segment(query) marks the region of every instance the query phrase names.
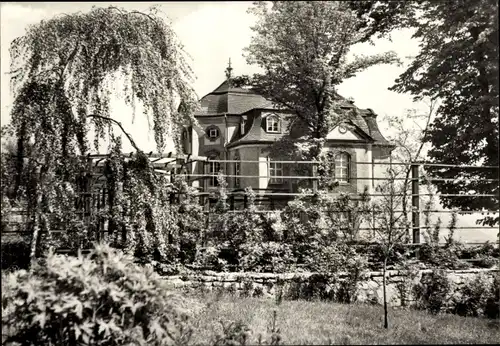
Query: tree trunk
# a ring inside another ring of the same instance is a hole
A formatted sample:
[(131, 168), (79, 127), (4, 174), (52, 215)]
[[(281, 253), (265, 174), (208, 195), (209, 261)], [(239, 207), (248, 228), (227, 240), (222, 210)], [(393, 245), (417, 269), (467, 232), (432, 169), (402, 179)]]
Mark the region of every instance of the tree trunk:
[(384, 259), (383, 266), (383, 295), (384, 315), (384, 328), (387, 329), (388, 329), (388, 311), (387, 302), (386, 283), (386, 275), (387, 259), (387, 255)]
[(37, 250), (40, 236), (41, 218), (40, 216), (42, 211), (43, 191), (44, 186), (45, 168), (40, 166), (37, 170), (38, 175), (36, 185), (34, 189), (36, 196), (34, 203), (33, 210), (33, 231), (31, 243), (30, 260), (30, 271), (33, 266), (36, 260)]
[(16, 158), (16, 177), (14, 190), (12, 195), (15, 200), (18, 196), (18, 192), (20, 187), (22, 183), (22, 177), (24, 165), (25, 151), (25, 147), (26, 125), (24, 122), (21, 126), (21, 130), (17, 139)]
[(36, 255), (38, 244), (39, 237), (40, 223), (39, 216), (36, 212), (35, 216), (33, 224), (34, 224), (33, 230), (32, 241), (31, 239), (30, 260), (30, 269), (32, 269), (33, 268), (36, 261)]

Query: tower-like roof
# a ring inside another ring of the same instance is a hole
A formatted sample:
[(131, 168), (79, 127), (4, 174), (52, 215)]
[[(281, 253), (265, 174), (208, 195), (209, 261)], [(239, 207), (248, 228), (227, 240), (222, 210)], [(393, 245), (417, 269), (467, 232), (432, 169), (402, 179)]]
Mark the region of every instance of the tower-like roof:
[(232, 86), (230, 79), (227, 79), (213, 91), (201, 98), (200, 102), (202, 110), (194, 115), (197, 116), (222, 115), (226, 114), (231, 115), (240, 115), (247, 112), (252, 109), (257, 108), (272, 108), (272, 104), (263, 97), (248, 89)]

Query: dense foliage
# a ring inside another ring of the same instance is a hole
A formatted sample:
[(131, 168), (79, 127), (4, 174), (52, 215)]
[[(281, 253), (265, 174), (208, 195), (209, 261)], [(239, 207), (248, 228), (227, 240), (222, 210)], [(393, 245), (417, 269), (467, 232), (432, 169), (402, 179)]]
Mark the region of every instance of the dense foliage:
[[(425, 138), (432, 146), (428, 153), (429, 157), (436, 163), (493, 166), (498, 166), (499, 137), (498, 108), (499, 83), (498, 78), (498, 2), (491, 0), (481, 0), (467, 1), (463, 0), (451, 2), (430, 1), (410, 2), (405, 11), (400, 11), (405, 20), (399, 24), (415, 28), (413, 37), (419, 40), (421, 50), (404, 73), (400, 75), (392, 89), (399, 92), (409, 92), (419, 99), (426, 96), (442, 100), (441, 104)], [(429, 171), (435, 176), (451, 180), (436, 182), (439, 192), (446, 194), (467, 193), (498, 194), (498, 182), (491, 179), (498, 179), (498, 169), (467, 169), (452, 167), (429, 167)], [(463, 210), (498, 210), (498, 197), (447, 198), (442, 198), (445, 207), (457, 207)], [(498, 223), (498, 217), (486, 217), (482, 221), (491, 224)]]
[[(334, 125), (341, 121), (347, 121), (353, 115), (341, 110), (340, 101), (345, 101), (336, 93), (336, 87), (345, 80), (374, 65), (397, 62), (396, 54), (392, 52), (369, 56), (357, 56), (351, 61), (347, 61), (346, 57), (352, 45), (370, 38), (374, 33), (373, 26), (367, 27), (368, 20), (351, 8), (348, 2), (316, 1), (302, 1), (296, 2), (280, 1), (268, 2), (258, 1), (248, 11), (256, 15), (257, 23), (252, 29), (255, 34), (246, 50), (248, 62), (262, 68), (265, 73), (235, 78), (235, 84), (247, 84), (278, 106), (292, 111), (301, 124), (305, 126), (305, 135), (308, 140), (323, 138)], [(311, 154), (313, 158), (319, 154), (319, 141)]]
[(445, 272), (441, 270), (434, 270), (431, 274), (423, 277), (420, 283), (413, 288), (417, 304), (417, 308), (428, 310), (432, 313), (446, 312), (453, 313), (464, 316), (483, 316), (494, 319), (498, 318), (500, 305), (499, 304), (499, 276), (497, 272), (491, 280), (483, 275), (479, 275), (472, 279), (469, 279), (456, 290), (452, 288), (457, 284), (451, 282)]
[(90, 255), (73, 257), (49, 254), (44, 265), (37, 264), (30, 273), (23, 270), (12, 273), (2, 278), (2, 326), (8, 330), (7, 343), (17, 342), (22, 345), (146, 345), (187, 344), (192, 331), (188, 319), (189, 313), (187, 301), (171, 292), (162, 279), (151, 269), (141, 267), (133, 263), (133, 258), (106, 246), (97, 246)]
[[(120, 231), (123, 243), (127, 243), (132, 252), (139, 242), (147, 252), (157, 251), (163, 260), (169, 251), (163, 240), (173, 222), (166, 204), (164, 178), (155, 173), (147, 158), (119, 122), (111, 117), (110, 103), (119, 84), (126, 104), (135, 109), (136, 105), (142, 106), (144, 115), (152, 121), (158, 151), (162, 152), (165, 147), (166, 135), (174, 134), (174, 141), (178, 144), (177, 132), (182, 123), (193, 122), (193, 110), (197, 107), (195, 94), (190, 85), (193, 75), (186, 62), (182, 48), (171, 28), (154, 8), (147, 12), (127, 11), (114, 7), (94, 8), (88, 13), (65, 14), (29, 27), (25, 34), (11, 42), (11, 83), (15, 97), (10, 125), (2, 129), (2, 135), (11, 136), (15, 141), (15, 152), (2, 158), (2, 199), (21, 205), (29, 213), (25, 231), (32, 231), (31, 254), (33, 258), (55, 243), (71, 248), (89, 247), (89, 242), (96, 239), (96, 225), (105, 216), (109, 217), (110, 234), (115, 235)], [(91, 136), (98, 151), (100, 140), (108, 139), (111, 144), (104, 174), (109, 191), (107, 209), (90, 218), (74, 216), (90, 210), (73, 202), (81, 198), (81, 193), (95, 193), (89, 183), (95, 168), (90, 166), (86, 156), (91, 153)], [(113, 131), (116, 124), (138, 152), (126, 164), (121, 156), (121, 138)], [(62, 229), (68, 231), (66, 239), (55, 239), (50, 231)]]

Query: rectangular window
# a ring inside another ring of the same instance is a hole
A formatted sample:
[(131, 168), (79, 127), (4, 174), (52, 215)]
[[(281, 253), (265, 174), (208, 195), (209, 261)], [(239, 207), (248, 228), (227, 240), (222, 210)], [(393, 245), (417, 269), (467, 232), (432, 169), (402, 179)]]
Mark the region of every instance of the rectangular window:
[(283, 168), (282, 163), (276, 162), (269, 162), (269, 173), (270, 179), (269, 183), (272, 184), (281, 184), (283, 181), (283, 177), (282, 179), (283, 173)]
[(218, 136), (218, 130), (214, 128), (211, 128), (209, 131), (209, 137), (212, 138), (217, 138)]
[(210, 187), (214, 187), (218, 186), (218, 182), (217, 177), (220, 170), (220, 163), (218, 162), (209, 162), (208, 165), (208, 174), (210, 175), (209, 179), (209, 183), (208, 183)]
[(349, 180), (349, 156), (346, 154), (340, 154), (335, 157), (335, 178), (340, 182), (348, 182)]

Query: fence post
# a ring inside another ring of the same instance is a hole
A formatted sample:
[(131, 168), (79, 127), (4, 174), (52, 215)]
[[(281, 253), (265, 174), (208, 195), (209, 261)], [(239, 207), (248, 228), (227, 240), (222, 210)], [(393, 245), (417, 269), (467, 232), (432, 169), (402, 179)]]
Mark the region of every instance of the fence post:
[(316, 163), (313, 163), (312, 170), (312, 174), (313, 180), (312, 182), (313, 192), (316, 193), (318, 189), (318, 180), (316, 179), (317, 177), (317, 170), (318, 168)]
[(412, 188), (412, 223), (413, 243), (416, 244), (420, 243), (420, 219), (419, 196), (419, 165), (415, 164), (411, 164)]

